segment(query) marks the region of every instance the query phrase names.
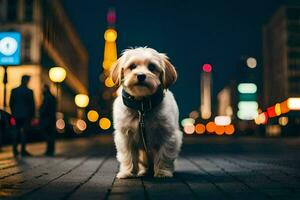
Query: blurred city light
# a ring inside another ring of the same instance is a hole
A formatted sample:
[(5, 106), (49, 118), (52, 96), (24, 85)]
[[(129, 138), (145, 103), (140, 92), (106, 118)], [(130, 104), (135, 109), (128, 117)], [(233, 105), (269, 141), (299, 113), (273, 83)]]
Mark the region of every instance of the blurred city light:
[(281, 101), (280, 106), (281, 114), (284, 114), (289, 112), (290, 110), (288, 106), (288, 100), (286, 100), (282, 102)]
[(275, 110), (275, 106), (270, 106), (272, 107), (268, 107), (267, 110), (268, 116), (271, 118), (277, 116)]
[(86, 130), (87, 126), (86, 122), (83, 120), (79, 119), (78, 121), (77, 119), (76, 126), (78, 129), (78, 130), (82, 132)]
[(208, 122), (206, 125), (206, 129), (209, 133), (213, 133), (215, 130), (216, 126), (214, 122)]
[(275, 105), (275, 113), (277, 116), (281, 115), (281, 110), (280, 105), (281, 104), (277, 103)]
[(59, 130), (64, 130), (65, 128), (65, 121), (62, 119), (58, 119), (56, 122), (56, 128)]
[(300, 110), (300, 96), (299, 98), (293, 97), (294, 98), (289, 98), (287, 102), (287, 105), (290, 110)]
[(258, 103), (255, 101), (240, 101), (238, 104), (239, 111), (240, 110), (255, 110), (257, 112), (258, 107)]
[(231, 125), (225, 126), (225, 134), (228, 135), (232, 135), (233, 134), (235, 130), (234, 125), (230, 124)]
[(283, 116), (279, 118), (278, 121), (281, 126), (286, 126), (288, 123), (288, 117), (285, 117)]
[[(211, 117), (212, 107), (211, 109), (212, 99), (212, 74), (210, 73), (201, 73), (200, 82), (200, 104), (201, 118), (204, 119), (208, 119)], [(202, 70), (207, 70), (207, 71), (211, 70), (211, 68), (210, 64), (206, 64), (202, 67), (205, 68)]]
[(252, 120), (256, 118), (258, 114), (257, 110), (251, 109), (245, 109), (243, 110), (239, 110), (237, 113), (238, 118), (242, 120)]
[(197, 134), (201, 134), (205, 133), (205, 129), (206, 130), (204, 125), (200, 123), (195, 126), (195, 131)]
[(99, 116), (98, 112), (94, 110), (90, 110), (87, 114), (87, 117), (90, 122), (96, 122), (98, 120)]
[(226, 126), (230, 124), (231, 122), (231, 118), (228, 116), (216, 116), (214, 120), (215, 124), (218, 126)]
[(238, 91), (243, 94), (252, 94), (257, 92), (257, 88), (256, 84), (252, 83), (240, 83), (238, 86)]
[(224, 126), (215, 126), (215, 133), (218, 135), (223, 135), (225, 133), (225, 129)]
[(264, 113), (260, 113), (258, 116), (258, 120), (260, 124), (266, 124), (268, 121), (268, 116), (267, 112), (263, 112)]
[(184, 127), (188, 125), (194, 125), (195, 121), (193, 118), (186, 118), (181, 121), (181, 125)]
[(79, 94), (75, 96), (75, 103), (78, 107), (83, 108), (87, 107), (89, 103), (89, 97), (87, 95), (83, 94)]
[(111, 28), (110, 28), (106, 30), (104, 34), (104, 37), (105, 41), (111, 42), (115, 42), (117, 38), (117, 31)]
[(110, 24), (115, 24), (116, 20), (116, 13), (114, 9), (110, 9), (107, 14), (107, 22)]
[(251, 57), (249, 57), (246, 62), (248, 67), (251, 68), (255, 68), (257, 66), (257, 62), (255, 58)]
[(111, 126), (111, 122), (108, 118), (104, 117), (99, 120), (99, 125), (101, 129), (106, 130), (110, 128)]
[(193, 111), (189, 114), (189, 117), (193, 119), (197, 119), (199, 116), (199, 115), (198, 111), (195, 110)]
[(110, 88), (111, 87), (115, 86), (114, 85), (114, 84), (113, 80), (109, 77), (108, 76), (105, 80), (105, 86)]
[(204, 72), (210, 73), (212, 70), (212, 65), (210, 64), (206, 64), (208, 63), (204, 64), (202, 68)]
[(188, 124), (190, 125), (185, 125), (184, 128), (184, 132), (187, 134), (193, 134), (195, 130), (195, 126), (192, 124)]
[(66, 77), (66, 70), (64, 68), (60, 67), (54, 67), (50, 69), (49, 72), (49, 76), (50, 80), (54, 82), (59, 83), (64, 81)]

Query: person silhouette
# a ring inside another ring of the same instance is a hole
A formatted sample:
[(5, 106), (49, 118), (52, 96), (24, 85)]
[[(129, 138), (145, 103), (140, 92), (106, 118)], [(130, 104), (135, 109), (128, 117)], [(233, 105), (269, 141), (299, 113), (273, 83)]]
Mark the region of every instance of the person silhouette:
[(57, 103), (55, 97), (51, 94), (50, 89), (48, 85), (44, 85), (43, 92), (43, 101), (39, 111), (40, 123), (40, 127), (44, 134), (47, 142), (47, 149), (45, 153), (46, 156), (53, 156), (55, 151), (55, 138), (56, 130), (55, 132), (56, 115), (56, 111)]
[(10, 105), (11, 112), (16, 121), (16, 124), (17, 130), (13, 138), (13, 152), (15, 157), (19, 154), (17, 146), (18, 146), (18, 137), (20, 137), (21, 141), (21, 155), (24, 156), (30, 156), (30, 155), (26, 150), (26, 145), (28, 132), (30, 128), (31, 122), (33, 119), (35, 115), (35, 104), (32, 90), (28, 88), (28, 84), (30, 80), (30, 76), (26, 75), (22, 75), (21, 83), (19, 87), (13, 89), (11, 93), (9, 106)]

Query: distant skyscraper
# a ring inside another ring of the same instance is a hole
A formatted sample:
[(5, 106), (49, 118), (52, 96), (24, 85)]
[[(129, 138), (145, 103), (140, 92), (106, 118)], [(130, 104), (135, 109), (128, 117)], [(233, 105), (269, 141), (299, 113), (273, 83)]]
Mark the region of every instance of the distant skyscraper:
[[(265, 108), (279, 102), (281, 102), (289, 97), (300, 97), (300, 6), (284, 6), (279, 9), (272, 17), (268, 24), (263, 27), (263, 48), (264, 86), (264, 104)], [(299, 134), (300, 124), (300, 117), (298, 112), (292, 112), (283, 117), (273, 119), (269, 121), (266, 130), (267, 134), (274, 134), (274, 129), (276, 134), (279, 134), (281, 130), (288, 135)], [(285, 119), (285, 125), (283, 125), (282, 119)], [(281, 128), (277, 125), (280, 124)]]
[(266, 107), (286, 99), (287, 98), (293, 96), (300, 96), (300, 7), (281, 7), (272, 17), (270, 21), (263, 29), (263, 56), (264, 78), (264, 106)]
[(201, 75), (201, 104), (200, 108), (201, 116), (202, 119), (209, 119), (211, 116), (211, 108), (212, 90), (212, 81), (211, 72), (212, 68), (210, 64), (204, 64), (203, 67), (203, 71)]

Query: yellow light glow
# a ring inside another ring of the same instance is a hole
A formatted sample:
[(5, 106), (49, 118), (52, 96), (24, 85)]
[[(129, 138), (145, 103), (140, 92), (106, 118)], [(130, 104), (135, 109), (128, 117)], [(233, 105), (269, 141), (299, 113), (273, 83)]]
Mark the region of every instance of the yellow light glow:
[(66, 77), (66, 70), (64, 68), (60, 67), (54, 67), (50, 69), (49, 72), (49, 76), (50, 80), (54, 82), (59, 83), (64, 81)]
[(105, 86), (110, 88), (111, 87), (115, 86), (114, 85), (114, 84), (113, 80), (109, 77), (108, 76), (105, 80)]
[[(7, 93), (6, 97), (7, 105), (9, 105), (9, 99), (11, 95), (11, 90), (19, 86), (21, 82), (21, 77), (24, 75), (29, 75), (30, 77), (30, 81), (28, 87), (33, 90), (34, 97), (36, 106), (39, 107), (41, 104), (41, 93), (42, 83), (41, 78), (42, 68), (38, 65), (22, 65), (18, 66), (8, 67), (7, 71), (8, 73)], [(3, 67), (0, 67), (0, 110), (3, 104), (3, 88), (2, 81), (4, 73)]]
[(255, 58), (251, 57), (249, 57), (246, 62), (248, 67), (251, 68), (255, 68), (257, 66), (257, 62)]
[(98, 112), (94, 110), (90, 110), (87, 114), (87, 117), (90, 122), (96, 122), (98, 120), (99, 116)]
[(103, 69), (104, 68), (105, 70), (109, 70), (112, 65), (117, 59), (117, 51), (116, 42), (107, 42), (106, 40), (104, 50)]
[(216, 116), (214, 120), (215, 124), (219, 126), (226, 126), (230, 124), (231, 122), (231, 118), (228, 116)]
[(286, 126), (288, 123), (288, 117), (280, 117), (279, 120), (279, 124), (282, 126)]
[(115, 42), (117, 38), (117, 31), (115, 29), (109, 28), (111, 29), (107, 29), (104, 34), (104, 39), (109, 42)]
[(275, 112), (278, 117), (281, 113), (281, 110), (280, 105), (278, 102), (275, 106)]
[(111, 125), (111, 121), (107, 118), (103, 117), (105, 118), (101, 118), (99, 121), (99, 125), (101, 129), (105, 130), (109, 129)]
[(191, 135), (189, 134), (193, 134), (195, 130), (195, 126), (193, 125), (188, 125), (184, 126), (184, 131), (185, 133)]
[(260, 125), (261, 123), (259, 119), (259, 115), (255, 117), (254, 120), (254, 121), (256, 125)]
[(287, 104), (288, 108), (291, 110), (300, 110), (300, 96), (299, 98), (293, 97), (294, 98), (289, 98)]
[(77, 120), (76, 124), (76, 128), (77, 127), (79, 131), (84, 131), (85, 129), (86, 131), (87, 125), (85, 121), (80, 119), (81, 120)]
[(76, 94), (74, 101), (75, 99), (75, 103), (78, 107), (83, 108), (87, 107), (89, 103), (89, 97), (87, 95), (83, 94), (78, 94), (77, 96)]

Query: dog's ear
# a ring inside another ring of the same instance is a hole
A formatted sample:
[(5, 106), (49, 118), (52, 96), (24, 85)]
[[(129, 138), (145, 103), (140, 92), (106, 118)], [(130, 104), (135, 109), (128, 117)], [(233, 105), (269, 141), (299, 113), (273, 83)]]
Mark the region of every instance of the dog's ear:
[(165, 54), (161, 54), (162, 59), (165, 67), (164, 69), (163, 80), (163, 84), (164, 88), (168, 88), (173, 84), (176, 82), (177, 78), (177, 73), (174, 66), (171, 64), (168, 58)]
[(118, 60), (114, 63), (113, 64), (110, 71), (110, 76), (115, 85), (116, 86), (120, 86), (121, 82), (121, 69), (119, 64), (119, 60)]

